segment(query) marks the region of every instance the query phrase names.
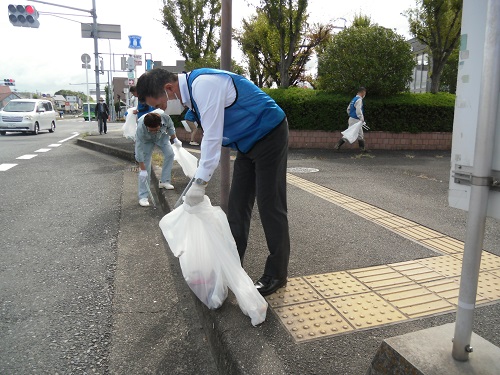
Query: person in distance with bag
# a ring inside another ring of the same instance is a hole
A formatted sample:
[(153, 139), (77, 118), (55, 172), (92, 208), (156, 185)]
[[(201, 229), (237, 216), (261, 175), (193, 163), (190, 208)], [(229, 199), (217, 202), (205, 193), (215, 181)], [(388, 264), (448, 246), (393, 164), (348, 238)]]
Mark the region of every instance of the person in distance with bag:
[[(349, 128), (361, 121), (364, 125), (365, 129), (366, 127), (364, 116), (364, 111), (363, 100), (366, 95), (366, 88), (361, 86), (358, 90), (357, 94), (350, 102), (347, 108), (347, 114), (349, 115), (348, 124), (348, 128)], [(365, 143), (364, 138), (363, 127), (360, 126), (357, 139), (358, 139), (359, 148), (362, 152), (366, 152)], [(346, 138), (342, 137), (337, 143), (334, 147), (337, 151), (346, 142)]]
[(262, 295), (269, 295), (286, 284), (290, 250), (289, 228), (287, 215), (286, 176), (288, 141), (288, 125), (285, 113), (271, 98), (245, 77), (223, 70), (203, 68), (180, 74), (175, 74), (163, 69), (154, 69), (145, 73), (138, 79), (137, 88), (139, 99), (154, 107), (164, 109), (168, 115), (180, 115), (186, 106), (193, 111), (204, 131), (204, 136), (201, 145), (201, 155), (194, 182), (186, 194), (184, 202), (190, 206), (195, 206), (203, 201), (206, 187), (219, 163), (222, 146), (238, 150), (234, 164), (233, 177), (229, 196), (227, 217), (242, 263), (247, 247), (252, 210), (256, 199), (269, 251), (262, 277), (255, 282), (256, 287)]

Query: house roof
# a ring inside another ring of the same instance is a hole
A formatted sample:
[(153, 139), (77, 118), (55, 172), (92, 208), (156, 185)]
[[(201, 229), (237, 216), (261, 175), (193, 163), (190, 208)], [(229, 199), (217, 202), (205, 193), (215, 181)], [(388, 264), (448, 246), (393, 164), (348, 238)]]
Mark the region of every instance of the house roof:
[(14, 95), (17, 97), (19, 97), (18, 95), (12, 92), (9, 86), (0, 86), (0, 102), (1, 102), (8, 97), (13, 94)]

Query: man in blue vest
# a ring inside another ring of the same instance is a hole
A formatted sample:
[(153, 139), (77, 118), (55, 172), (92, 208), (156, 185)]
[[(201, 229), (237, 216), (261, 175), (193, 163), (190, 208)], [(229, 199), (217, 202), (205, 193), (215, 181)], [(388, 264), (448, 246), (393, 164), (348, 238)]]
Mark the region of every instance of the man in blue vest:
[[(358, 90), (357, 94), (350, 102), (347, 108), (347, 114), (349, 115), (348, 126), (350, 127), (360, 121), (365, 122), (364, 115), (363, 99), (366, 95), (366, 88), (360, 87)], [(365, 146), (363, 130), (361, 126), (358, 135), (358, 141), (359, 147), (362, 151), (366, 151)], [(346, 139), (342, 137), (335, 146), (335, 150), (339, 150), (341, 146), (345, 143)]]
[(222, 70), (204, 68), (183, 74), (174, 74), (162, 69), (154, 69), (145, 73), (138, 79), (137, 88), (139, 99), (154, 107), (164, 109), (167, 115), (180, 115), (186, 106), (194, 112), (204, 132), (201, 148), (201, 155), (194, 182), (185, 197), (185, 203), (193, 207), (203, 201), (206, 187), (219, 163), (222, 146), (238, 150), (234, 165), (233, 176), (228, 203), (228, 220), (242, 263), (247, 246), (252, 210), (256, 199), (266, 239), (269, 252), (262, 277), (254, 283), (256, 287), (262, 295), (269, 295), (286, 284), (290, 250), (289, 229), (287, 215), (286, 178), (288, 143), (288, 125), (284, 111), (266, 94), (245, 77)]

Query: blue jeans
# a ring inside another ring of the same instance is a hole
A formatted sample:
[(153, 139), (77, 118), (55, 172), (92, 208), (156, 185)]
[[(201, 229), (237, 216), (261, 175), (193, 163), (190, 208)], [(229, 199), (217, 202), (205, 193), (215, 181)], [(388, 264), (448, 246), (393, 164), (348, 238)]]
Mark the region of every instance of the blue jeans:
[[(150, 184), (151, 169), (151, 165), (152, 155), (155, 144), (160, 148), (163, 154), (164, 158), (162, 169), (161, 178), (161, 182), (170, 182), (171, 178), (171, 173), (174, 157), (174, 153), (168, 137), (166, 137), (162, 141), (147, 143), (143, 144), (144, 154), (144, 161), (148, 174), (148, 181)], [(148, 197), (148, 192), (147, 188), (145, 184), (141, 183), (141, 179), (139, 177), (138, 186), (138, 191), (139, 199), (146, 198)]]

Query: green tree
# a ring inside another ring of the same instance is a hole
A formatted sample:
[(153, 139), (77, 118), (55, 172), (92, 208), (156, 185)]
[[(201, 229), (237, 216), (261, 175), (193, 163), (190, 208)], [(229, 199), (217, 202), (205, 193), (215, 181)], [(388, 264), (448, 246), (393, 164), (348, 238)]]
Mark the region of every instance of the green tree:
[(458, 45), (461, 31), (461, 22), (463, 5), (462, 0), (416, 0), (417, 7), (406, 11), (405, 14), (408, 18), (411, 34), (421, 42), (428, 46), (431, 57), (431, 92), (436, 93), (439, 91), (441, 75), (448, 59)]
[(250, 17), (249, 21), (243, 18), (242, 22), (243, 26), (241, 30), (234, 32), (236, 41), (238, 42), (248, 63), (248, 72), (251, 80), (259, 87), (269, 86), (273, 79), (278, 78), (278, 72), (276, 68), (279, 63), (277, 41), (277, 34), (269, 26), (268, 19), (262, 11), (257, 10), (257, 14)]
[[(211, 55), (206, 55), (195, 60), (186, 61), (185, 68), (188, 72), (189, 71), (200, 68), (211, 68), (220, 69), (220, 57), (218, 57), (214, 54), (209, 54)], [(231, 61), (231, 71), (235, 73), (243, 75), (245, 72), (244, 68), (237, 64), (237, 63), (233, 58)]]
[(459, 56), (459, 46), (457, 46), (448, 59), (443, 69), (440, 82), (441, 86), (441, 91), (446, 91), (450, 93), (455, 94), (456, 93), (458, 72)]
[(409, 45), (404, 38), (391, 30), (380, 26), (371, 26), (367, 27), (351, 27), (344, 30), (335, 35), (324, 50), (318, 57), (318, 80), (319, 88), (344, 93), (351, 93), (361, 86), (365, 86), (370, 94), (388, 95), (405, 91), (411, 81), (413, 68), (415, 64)]
[(305, 12), (307, 5), (307, 0), (287, 0), (285, 5), (285, 0), (271, 0), (263, 3), (261, 7), (257, 9), (257, 15), (252, 16), (249, 20), (243, 20), (243, 29), (235, 33), (235, 37), (248, 60), (250, 79), (261, 87), (275, 82), (280, 87), (285, 88), (296, 84), (298, 79), (304, 74), (306, 64), (310, 59), (315, 49), (329, 38), (332, 27), (328, 25), (315, 24), (311, 26), (307, 23), (307, 16)]
[(221, 19), (220, 14), (221, 8), (221, 4), (220, 0), (163, 0), (163, 18), (162, 23), (165, 28), (171, 33), (180, 52), (186, 61), (195, 61), (205, 56), (215, 55), (220, 47), (220, 31)]

